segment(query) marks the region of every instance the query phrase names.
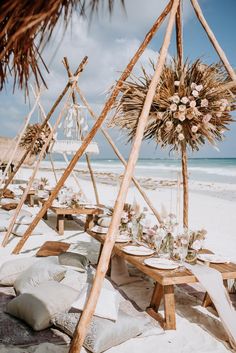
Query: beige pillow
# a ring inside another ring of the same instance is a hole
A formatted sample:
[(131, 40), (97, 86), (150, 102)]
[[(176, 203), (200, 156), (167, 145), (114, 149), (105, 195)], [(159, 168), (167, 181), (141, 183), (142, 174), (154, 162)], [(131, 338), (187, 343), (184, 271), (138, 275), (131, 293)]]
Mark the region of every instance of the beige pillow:
[(14, 283), (14, 288), (17, 294), (21, 294), (28, 291), (37, 286), (41, 283), (47, 281), (60, 281), (64, 278), (66, 271), (65, 267), (55, 264), (50, 263), (52, 262), (46, 261), (39, 261), (31, 266), (25, 271), (18, 276)]
[(111, 217), (102, 217), (98, 219), (97, 224), (101, 226), (102, 227), (109, 228), (111, 221)]
[(12, 286), (17, 277), (24, 271), (27, 269), (37, 261), (39, 261), (40, 260), (35, 257), (26, 257), (22, 258), (19, 258), (12, 260), (7, 261), (1, 265), (0, 270), (0, 285)]
[[(13, 227), (12, 233), (17, 236), (22, 237), (25, 233), (29, 226), (28, 225), (20, 224), (15, 224), (14, 229)], [(40, 224), (36, 226), (32, 233), (32, 235), (42, 235), (44, 231)]]
[[(83, 344), (85, 348), (94, 353), (98, 353), (103, 352), (132, 338), (137, 336), (143, 332), (145, 323), (142, 318), (135, 318), (127, 314), (121, 310), (119, 310), (118, 318), (116, 322), (113, 322), (109, 320), (100, 318), (94, 316), (89, 327)], [(52, 320), (53, 324), (71, 337), (73, 337), (74, 332), (77, 324), (80, 318), (80, 313), (58, 313)]]
[(74, 267), (77, 271), (84, 272), (85, 272), (87, 267), (89, 263), (89, 261), (87, 257), (81, 254), (70, 252), (64, 252), (66, 253), (59, 254), (58, 259), (60, 264), (66, 266)]
[(24, 321), (37, 332), (51, 326), (51, 321), (56, 314), (67, 311), (70, 307), (72, 303), (76, 298), (78, 296), (78, 292), (71, 288), (60, 283), (52, 281), (42, 283), (37, 287), (33, 288), (27, 293), (22, 294), (9, 302), (6, 309), (6, 312)]

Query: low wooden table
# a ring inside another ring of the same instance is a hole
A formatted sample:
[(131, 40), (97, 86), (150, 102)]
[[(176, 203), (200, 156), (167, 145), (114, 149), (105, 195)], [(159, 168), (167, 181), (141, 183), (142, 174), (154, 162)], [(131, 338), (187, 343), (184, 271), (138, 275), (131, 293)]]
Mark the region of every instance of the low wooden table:
[[(103, 214), (103, 210), (100, 208), (64, 208), (54, 207), (52, 206), (48, 209), (55, 213), (57, 217), (57, 223), (56, 228), (60, 236), (64, 234), (64, 222), (65, 218), (69, 219), (73, 219), (72, 215), (82, 214), (86, 215), (85, 230), (87, 230), (93, 226), (93, 222), (95, 214), (96, 215)], [(44, 216), (44, 219), (47, 219), (47, 211)]]
[[(36, 191), (32, 189), (30, 191), (29, 189), (27, 196), (26, 201), (29, 205), (29, 206), (33, 207), (34, 205), (34, 198), (36, 194)], [(24, 193), (26, 188), (22, 186), (19, 187)]]
[[(113, 248), (113, 252), (124, 259), (145, 274), (152, 278), (156, 282), (151, 300), (150, 305), (147, 309), (147, 312), (160, 323), (162, 327), (166, 330), (176, 329), (175, 299), (174, 292), (174, 285), (181, 284), (186, 284), (198, 282), (197, 278), (187, 269), (181, 271), (177, 270), (161, 270), (152, 268), (145, 265), (143, 261), (148, 257), (140, 256), (135, 256), (129, 255), (122, 251), (122, 249), (126, 244), (116, 243)], [(228, 279), (236, 279), (236, 264), (230, 263), (226, 264), (211, 264), (211, 267), (221, 272), (224, 282), (227, 282)], [(95, 233), (87, 229), (87, 233), (98, 241), (103, 244), (105, 240), (105, 235)], [(158, 311), (162, 299), (164, 303), (164, 317)]]

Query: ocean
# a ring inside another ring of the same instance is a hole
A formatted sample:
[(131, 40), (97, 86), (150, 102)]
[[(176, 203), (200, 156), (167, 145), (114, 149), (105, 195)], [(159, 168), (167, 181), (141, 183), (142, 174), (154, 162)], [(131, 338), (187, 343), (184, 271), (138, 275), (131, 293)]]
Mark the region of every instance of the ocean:
[[(236, 158), (196, 158), (194, 159), (189, 159), (188, 164), (189, 178), (192, 180), (207, 182), (214, 182), (236, 184)], [(181, 160), (169, 159), (139, 159), (135, 171), (135, 176), (140, 177), (149, 177), (159, 179), (176, 179), (181, 170)], [(110, 172), (118, 174), (123, 173), (124, 169), (123, 165), (121, 164), (119, 160), (109, 159), (96, 159), (93, 157), (91, 161), (94, 171), (103, 172)], [(79, 161), (77, 165), (78, 169), (86, 168), (86, 164), (85, 161)], [(60, 161), (55, 161), (55, 166), (59, 168), (65, 167), (65, 163)], [(48, 167), (48, 161), (42, 162), (42, 166)]]

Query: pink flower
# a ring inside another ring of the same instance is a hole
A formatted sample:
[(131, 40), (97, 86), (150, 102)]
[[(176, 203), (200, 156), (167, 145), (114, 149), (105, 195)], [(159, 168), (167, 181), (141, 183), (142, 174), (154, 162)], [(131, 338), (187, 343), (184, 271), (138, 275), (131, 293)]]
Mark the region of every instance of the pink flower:
[(179, 133), (178, 135), (178, 139), (181, 141), (183, 141), (185, 138), (183, 133)]
[(182, 97), (181, 101), (183, 104), (187, 104), (189, 101), (190, 100), (186, 97)]
[(177, 105), (174, 103), (173, 102), (170, 106), (170, 110), (173, 112), (175, 112), (177, 109)]
[(199, 92), (203, 89), (203, 85), (199, 84), (201, 85), (196, 85), (195, 89)]
[(208, 100), (206, 99), (202, 99), (201, 102), (201, 107), (208, 107)]
[(203, 121), (202, 119), (203, 123), (207, 124), (205, 123), (207, 123), (211, 120), (212, 116), (211, 114), (207, 114), (203, 117)]
[(192, 82), (194, 83), (191, 83), (191, 89), (194, 90), (195, 90), (196, 87), (196, 83)]
[(181, 124), (179, 124), (176, 126), (176, 130), (179, 134), (182, 130), (182, 128)]
[(193, 90), (192, 93), (192, 94), (194, 97), (198, 97), (199, 96), (199, 92), (197, 90)]
[(185, 114), (179, 114), (178, 119), (183, 122), (185, 119)]
[(190, 103), (190, 107), (192, 108), (196, 107), (196, 101), (194, 100), (193, 99)]
[(171, 129), (173, 125), (172, 121), (167, 121), (166, 123), (166, 127), (169, 129)]
[(181, 85), (180, 84), (180, 81), (174, 81), (174, 85), (177, 86)]
[(184, 112), (186, 110), (186, 106), (182, 104), (180, 105), (179, 105), (178, 109), (179, 107), (179, 111)]
[(180, 99), (178, 95), (177, 94), (175, 95), (170, 99), (175, 103), (179, 103), (180, 101)]
[(193, 125), (191, 129), (192, 132), (195, 133), (198, 131), (198, 126), (194, 125)]

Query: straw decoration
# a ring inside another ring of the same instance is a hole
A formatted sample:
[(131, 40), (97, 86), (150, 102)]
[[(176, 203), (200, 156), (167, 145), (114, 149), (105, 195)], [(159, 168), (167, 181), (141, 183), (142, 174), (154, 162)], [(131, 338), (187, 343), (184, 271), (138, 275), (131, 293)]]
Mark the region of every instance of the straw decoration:
[(38, 134), (39, 132), (39, 135), (35, 142), (33, 147), (31, 150), (31, 155), (38, 155), (40, 152), (46, 140), (50, 134), (51, 131), (49, 125), (46, 125), (42, 132), (41, 130), (40, 132), (40, 124), (35, 123), (37, 124), (29, 125), (28, 125), (20, 143), (20, 146), (26, 148), (24, 149), (28, 149), (31, 145), (37, 133)]

